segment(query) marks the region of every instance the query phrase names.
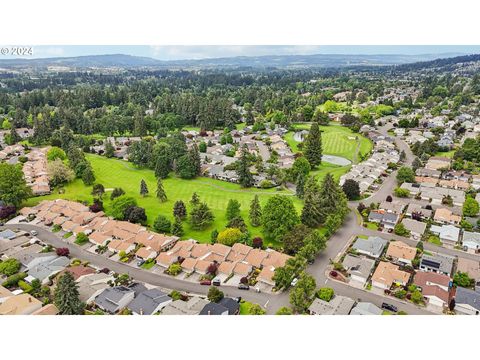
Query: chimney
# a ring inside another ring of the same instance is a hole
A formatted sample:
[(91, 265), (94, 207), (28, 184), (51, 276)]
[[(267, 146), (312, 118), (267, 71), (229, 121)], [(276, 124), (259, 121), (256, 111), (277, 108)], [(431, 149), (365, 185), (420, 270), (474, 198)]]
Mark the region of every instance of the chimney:
[(209, 315), (211, 315), (211, 311), (209, 309), (208, 314)]
[(144, 315), (144, 313), (143, 308), (140, 308), (140, 315)]

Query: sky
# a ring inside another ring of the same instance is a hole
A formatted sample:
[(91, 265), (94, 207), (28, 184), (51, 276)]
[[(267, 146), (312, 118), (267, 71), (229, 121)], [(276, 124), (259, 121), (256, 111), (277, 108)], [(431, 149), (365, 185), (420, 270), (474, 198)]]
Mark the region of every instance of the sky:
[[(418, 45), (387, 45), (383, 46), (377, 45), (314, 45), (310, 46), (298, 45), (265, 45), (205, 46), (180, 46), (116, 45), (53, 45), (43, 46), (35, 45), (33, 49), (33, 56), (27, 56), (31, 58), (65, 57), (89, 55), (120, 54), (149, 57), (161, 60), (176, 60), (244, 56), (279, 55), (339, 54), (397, 54), (408, 55), (431, 54), (459, 53), (466, 54), (480, 53), (480, 45), (431, 45), (426, 46)], [(6, 55), (1, 58), (14, 58), (17, 56)]]

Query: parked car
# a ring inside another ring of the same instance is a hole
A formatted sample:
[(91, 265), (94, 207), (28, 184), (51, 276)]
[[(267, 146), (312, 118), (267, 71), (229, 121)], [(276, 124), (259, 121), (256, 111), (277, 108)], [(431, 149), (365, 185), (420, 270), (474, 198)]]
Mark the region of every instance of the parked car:
[(141, 259), (137, 261), (137, 265), (138, 267), (142, 266), (145, 262), (145, 260)]
[(261, 291), (259, 287), (255, 287), (255, 291), (258, 293), (262, 292)]
[(30, 233), (31, 236), (37, 236), (38, 234), (39, 233), (35, 230), (31, 230)]
[(238, 289), (243, 290), (249, 290), (249, 285), (243, 284), (239, 284), (238, 287)]
[(331, 270), (329, 274), (331, 277), (335, 277), (334, 278), (338, 276), (338, 272), (333, 270), (332, 271)]
[(395, 306), (391, 304), (386, 303), (382, 303), (382, 309), (388, 310), (393, 312), (397, 312), (398, 310), (399, 309)]
[(202, 285), (211, 285), (211, 281), (209, 280), (204, 280), (199, 283)]
[(212, 284), (215, 286), (220, 286), (221, 284), (221, 283), (220, 279), (216, 279), (218, 278), (214, 279), (213, 278)]
[(298, 279), (296, 278), (294, 278), (291, 283), (291, 286), (295, 286), (298, 282)]

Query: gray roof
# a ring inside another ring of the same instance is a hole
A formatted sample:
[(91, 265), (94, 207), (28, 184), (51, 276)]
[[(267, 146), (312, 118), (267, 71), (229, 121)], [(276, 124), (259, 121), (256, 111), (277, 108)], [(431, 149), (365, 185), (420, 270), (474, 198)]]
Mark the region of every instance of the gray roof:
[(430, 268), (437, 268), (440, 272), (450, 274), (452, 270), (454, 259), (453, 257), (443, 254), (435, 253), (431, 255), (423, 254), (422, 256), (420, 265), (428, 266)]
[(206, 304), (202, 310), (200, 311), (199, 315), (223, 315), (226, 311), (228, 316), (228, 309), (225, 307), (219, 304), (213, 302), (209, 302), (211, 303)]
[(467, 242), (472, 242), (476, 243), (480, 245), (480, 233), (472, 232), (468, 231), (464, 231), (463, 236), (463, 240), (464, 242), (469, 241)]
[(404, 225), (406, 229), (417, 234), (422, 234), (425, 232), (427, 224), (413, 219), (406, 218), (402, 220), (402, 224)]
[(310, 306), (309, 311), (318, 315), (348, 315), (353, 306), (355, 302), (353, 299), (346, 297), (337, 295), (329, 302), (316, 298)]
[(139, 294), (129, 305), (129, 309), (138, 314), (142, 314), (149, 315), (153, 314), (156, 309), (161, 305), (166, 304), (172, 301), (170, 297), (157, 288), (152, 288), (154, 289), (147, 290)]
[(134, 291), (124, 286), (119, 286), (115, 287), (107, 288), (95, 298), (96, 305), (109, 312), (114, 313), (119, 310), (119, 302), (126, 296), (134, 292)]
[(233, 315), (238, 313), (240, 309), (240, 304), (235, 300), (231, 298), (225, 297), (218, 303), (228, 309), (229, 313), (229, 315)]
[(30, 266), (31, 262), (28, 267), (29, 271), (28, 272), (29, 275), (41, 281), (42, 281), (55, 274), (65, 269), (68, 264), (69, 266), (70, 260), (64, 256), (60, 257), (55, 256), (53, 259), (49, 257), (44, 257), (45, 261), (38, 263), (36, 263), (32, 266)]
[(176, 300), (170, 303), (162, 310), (162, 314), (169, 315), (195, 315), (199, 313), (204, 307), (208, 302), (208, 301), (197, 296), (194, 296), (186, 302), (182, 300)]
[(455, 300), (456, 304), (467, 304), (480, 311), (480, 289), (476, 287), (476, 290), (473, 290), (461, 287), (457, 287), (456, 291)]
[(343, 262), (343, 266), (348, 269), (351, 274), (357, 274), (367, 279), (374, 266), (375, 261), (362, 256), (354, 256), (347, 254)]
[(8, 239), (12, 239), (16, 237), (16, 233), (9, 229), (7, 229), (0, 232), (0, 238)]
[(383, 313), (382, 309), (371, 303), (367, 302), (360, 302), (351, 310), (350, 315), (380, 315)]
[(358, 251), (363, 252), (361, 251), (371, 254), (376, 257), (380, 256), (388, 241), (382, 238), (371, 236), (367, 238), (369, 239), (358, 238), (353, 245), (353, 248)]

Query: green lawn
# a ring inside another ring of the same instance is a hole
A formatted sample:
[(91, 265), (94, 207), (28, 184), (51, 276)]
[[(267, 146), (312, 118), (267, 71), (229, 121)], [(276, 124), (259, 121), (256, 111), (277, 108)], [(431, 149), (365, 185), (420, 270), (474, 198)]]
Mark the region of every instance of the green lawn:
[[(358, 154), (365, 154), (371, 151), (372, 147), (372, 142), (368, 139), (360, 134), (354, 133), (349, 129), (333, 122), (328, 126), (320, 126), (322, 133), (323, 154), (342, 156), (352, 161), (359, 161)], [(298, 152), (298, 142), (294, 140), (294, 132), (288, 132), (284, 138), (291, 148), (293, 152)], [(311, 128), (309, 123), (302, 123), (294, 125), (297, 130), (307, 129)]]
[(240, 315), (249, 315), (249, 310), (254, 304), (250, 302), (243, 300), (242, 300), (240, 304)]
[(324, 179), (323, 178), (327, 173), (331, 173), (337, 182), (338, 181), (339, 181), (340, 176), (348, 172), (351, 167), (350, 165), (348, 166), (340, 166), (324, 162), (316, 169), (310, 172), (310, 175), (316, 176), (320, 179)]
[[(210, 227), (202, 231), (192, 230), (188, 223), (184, 222), (185, 239), (192, 238), (202, 242), (209, 242), (212, 229), (223, 230), (227, 222), (225, 215), (225, 210), (229, 199), (235, 199), (240, 202), (243, 217), (247, 223), (252, 236), (261, 236), (261, 227), (255, 228), (249, 225), (248, 216), (249, 205), (255, 193), (259, 194), (261, 205), (265, 205), (268, 198), (276, 194), (291, 195), (299, 215), (303, 203), (289, 191), (278, 191), (274, 189), (243, 189), (238, 185), (202, 177), (192, 180), (185, 180), (171, 176), (164, 180), (164, 187), (169, 200), (161, 204), (155, 196), (156, 184), (154, 172), (148, 169), (138, 169), (133, 164), (120, 160), (110, 159), (96, 155), (86, 154), (95, 172), (96, 182), (104, 185), (107, 190), (118, 186), (124, 189), (127, 195), (137, 198), (138, 205), (146, 209), (148, 220), (148, 225), (152, 224), (155, 218), (161, 213), (173, 220), (172, 210), (175, 200), (183, 200), (187, 205), (187, 210), (193, 192), (197, 192), (201, 200), (207, 202), (215, 216), (215, 221)], [(91, 192), (92, 187), (86, 187), (81, 180), (77, 179), (66, 186), (64, 194), (54, 193), (46, 196), (29, 199), (26, 205), (34, 205), (42, 200), (49, 199), (63, 198), (76, 201), (87, 201), (91, 203), (93, 199)], [(142, 179), (146, 181), (150, 194), (144, 198), (139, 195), (140, 183)], [(109, 201), (110, 190), (104, 197), (104, 204), (107, 214), (109, 214), (110, 199)]]
[(378, 225), (377, 223), (369, 222), (365, 222), (367, 228), (371, 230), (378, 230)]
[(442, 246), (442, 243), (438, 236), (432, 235), (428, 238), (428, 242), (438, 246)]
[(444, 152), (438, 152), (434, 155), (437, 156), (451, 158), (453, 158), (454, 154), (456, 150), (450, 150), (452, 151)]

